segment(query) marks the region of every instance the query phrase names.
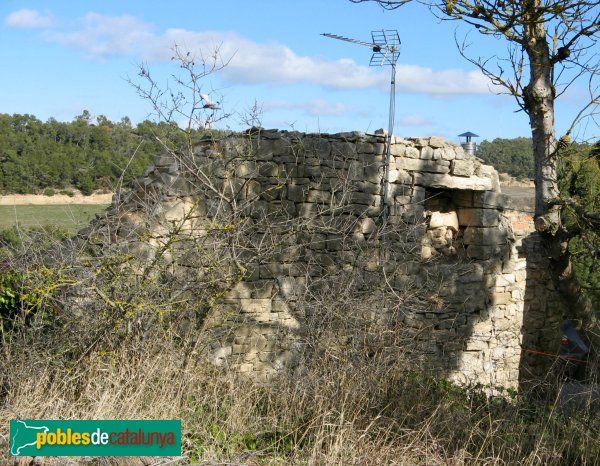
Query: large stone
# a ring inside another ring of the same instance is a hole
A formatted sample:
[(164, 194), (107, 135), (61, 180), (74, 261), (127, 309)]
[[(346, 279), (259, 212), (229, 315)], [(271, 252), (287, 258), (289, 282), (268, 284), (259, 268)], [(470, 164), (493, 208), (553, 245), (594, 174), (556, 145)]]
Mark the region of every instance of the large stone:
[(492, 209), (505, 209), (509, 210), (514, 208), (514, 203), (511, 197), (505, 194), (498, 192), (490, 191), (486, 191), (481, 193), (476, 193), (473, 198), (473, 207), (480, 207)]
[(440, 148), (445, 147), (448, 143), (443, 139), (439, 137), (434, 136), (429, 138), (429, 145), (434, 148)]
[(433, 229), (435, 228), (444, 227), (451, 228), (455, 232), (457, 232), (459, 228), (458, 218), (456, 212), (444, 212), (444, 213), (436, 211), (437, 212), (432, 212), (431, 217), (429, 223), (429, 228)]
[(434, 153), (434, 149), (428, 146), (422, 147), (422, 148), (420, 152), (420, 158), (424, 160), (432, 160), (433, 158)]
[(413, 178), (416, 185), (433, 188), (481, 191), (492, 190), (492, 179), (474, 176), (468, 178), (452, 176), (447, 174), (423, 173), (414, 173)]
[(497, 226), (499, 222), (499, 213), (496, 209), (458, 208), (458, 218), (460, 226), (465, 226), (486, 227)]
[(502, 231), (495, 227), (483, 227), (469, 226), (465, 229), (464, 236), (464, 243), (467, 244), (491, 245), (502, 244), (506, 244), (508, 240), (506, 232)]
[(396, 159), (396, 167), (402, 170), (423, 172), (440, 173), (450, 173), (450, 162), (441, 160), (435, 161), (400, 157)]
[(462, 160), (452, 160), (451, 173), (456, 176), (460, 176), (469, 177), (473, 175), (475, 170), (474, 164), (472, 159), (466, 159)]

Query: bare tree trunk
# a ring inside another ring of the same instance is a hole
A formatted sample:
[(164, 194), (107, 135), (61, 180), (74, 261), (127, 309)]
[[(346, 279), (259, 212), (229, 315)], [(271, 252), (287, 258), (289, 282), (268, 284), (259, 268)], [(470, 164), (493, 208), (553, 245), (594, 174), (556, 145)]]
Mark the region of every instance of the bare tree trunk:
[[(544, 23), (531, 16), (524, 24), (524, 32), (525, 48), (530, 60), (530, 81), (524, 90), (524, 106), (528, 113), (532, 132), (533, 148), (535, 164), (535, 183), (536, 189), (535, 216), (544, 220), (536, 223), (536, 228), (540, 231), (556, 230), (559, 221), (557, 208), (548, 209), (549, 203), (559, 195), (557, 176), (556, 158), (557, 144), (554, 117), (554, 109), (555, 91), (552, 81), (552, 72), (553, 64), (550, 57), (549, 45), (546, 39), (546, 29)], [(525, 1), (526, 11), (535, 12), (539, 7), (540, 0)]]
[[(524, 23), (524, 46), (530, 60), (530, 82), (524, 89), (524, 103), (530, 119), (535, 165), (535, 222), (536, 230), (544, 235), (545, 253), (550, 258), (554, 285), (563, 297), (565, 302), (563, 314), (567, 317), (581, 321), (590, 329), (595, 323), (590, 300), (584, 295), (572, 268), (568, 245), (569, 237), (561, 226), (559, 206), (552, 204), (559, 196), (557, 168), (558, 159), (557, 155), (558, 147), (555, 128), (554, 113), (555, 90), (552, 80), (553, 67), (544, 22), (531, 16)], [(541, 0), (524, 0), (524, 11), (531, 12), (539, 11)], [(596, 339), (592, 332), (588, 332), (588, 337), (591, 341)]]

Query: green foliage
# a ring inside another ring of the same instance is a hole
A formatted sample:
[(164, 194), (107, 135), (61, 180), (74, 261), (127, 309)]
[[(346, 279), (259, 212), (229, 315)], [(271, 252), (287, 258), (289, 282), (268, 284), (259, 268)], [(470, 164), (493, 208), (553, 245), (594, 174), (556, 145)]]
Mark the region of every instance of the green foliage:
[(119, 122), (113, 122), (102, 116), (97, 117), (97, 124), (92, 123), (90, 112), (85, 111), (71, 122), (59, 122), (52, 118), (44, 123), (31, 115), (16, 115), (0, 114), (0, 193), (35, 193), (50, 189), (63, 189), (76, 187), (87, 195), (100, 188), (114, 189), (121, 181), (126, 185), (141, 175), (143, 171), (164, 149), (163, 143), (179, 147), (184, 141), (184, 133), (171, 125), (144, 121), (133, 128), (128, 118), (124, 118)]
[(55, 195), (56, 193), (54, 189), (52, 188), (46, 188), (43, 193), (45, 196), (49, 196), (50, 197)]
[(15, 226), (1, 230), (0, 231), (0, 248), (5, 248), (9, 249), (14, 250), (18, 249), (22, 244), (16, 227)]
[(17, 316), (21, 301), (21, 296), (18, 287), (18, 276), (11, 272), (0, 273), (0, 317), (2, 320), (2, 328), (4, 328), (4, 321), (11, 320), (16, 316)]
[(0, 230), (0, 261), (26, 253), (30, 249), (42, 250), (53, 246), (57, 241), (61, 241), (71, 236), (71, 232), (60, 225), (46, 225), (27, 228), (20, 228), (14, 226)]
[(490, 142), (484, 140), (479, 146), (477, 156), (484, 160), (485, 163), (493, 165), (499, 173), (508, 173), (512, 176), (521, 179), (532, 179), (534, 176), (534, 162), (532, 144), (531, 138), (518, 137), (520, 138), (508, 139), (497, 138)]
[(34, 313), (42, 304), (44, 300), (43, 291), (40, 293), (38, 289), (28, 287), (28, 280), (29, 277), (25, 274), (12, 269), (4, 264), (0, 270), (0, 333), (4, 334), (8, 330), (12, 330), (25, 323), (32, 313)]
[[(574, 238), (569, 242), (569, 248), (575, 273), (580, 283), (594, 304), (596, 308), (600, 309), (600, 234), (596, 225), (580, 215), (573, 208), (565, 207), (562, 212), (562, 221), (566, 228), (575, 234)], [(572, 145), (563, 154), (560, 168), (561, 196), (572, 200), (589, 212), (600, 212), (600, 170), (599, 159), (595, 154), (596, 146), (582, 145)]]

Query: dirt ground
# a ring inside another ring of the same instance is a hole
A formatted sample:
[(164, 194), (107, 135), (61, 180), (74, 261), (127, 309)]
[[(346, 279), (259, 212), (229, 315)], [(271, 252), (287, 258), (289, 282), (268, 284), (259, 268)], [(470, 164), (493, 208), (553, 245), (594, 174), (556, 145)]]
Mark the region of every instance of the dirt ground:
[(111, 204), (113, 193), (109, 193), (107, 194), (93, 194), (89, 196), (79, 195), (77, 194), (71, 197), (67, 195), (57, 194), (53, 196), (38, 195), (24, 194), (26, 195), (16, 194), (0, 196), (0, 205), (54, 205), (83, 204), (93, 205), (100, 204)]

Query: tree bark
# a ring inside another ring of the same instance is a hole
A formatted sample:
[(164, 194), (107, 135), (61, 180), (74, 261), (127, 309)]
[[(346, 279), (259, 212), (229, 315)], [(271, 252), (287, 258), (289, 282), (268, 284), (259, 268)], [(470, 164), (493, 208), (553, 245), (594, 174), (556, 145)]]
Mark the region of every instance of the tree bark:
[[(587, 331), (597, 325), (590, 301), (582, 291), (572, 268), (568, 246), (568, 235), (561, 226), (560, 207), (554, 202), (559, 196), (559, 190), (557, 169), (558, 159), (558, 142), (556, 136), (554, 113), (555, 90), (552, 80), (553, 63), (551, 57), (546, 31), (545, 22), (537, 16), (541, 8), (541, 0), (524, 0), (523, 5), (524, 16), (523, 45), (530, 61), (530, 81), (524, 89), (524, 106), (529, 114), (535, 164), (535, 226), (537, 231), (543, 235), (546, 253), (550, 260), (554, 285), (565, 300), (564, 316), (582, 322)], [(592, 332), (587, 332), (588, 339), (597, 347), (600, 343)]]
[(530, 80), (524, 91), (524, 104), (529, 116), (532, 136), (535, 165), (535, 218), (541, 220), (535, 223), (538, 231), (556, 230), (559, 225), (558, 207), (549, 207), (552, 200), (558, 197), (559, 193), (558, 185), (556, 152), (558, 147), (556, 137), (554, 117), (554, 109), (555, 91), (552, 81), (552, 71), (553, 65), (547, 40), (545, 24), (536, 17), (540, 7), (540, 0), (525, 1), (524, 28), (524, 46), (530, 62)]

